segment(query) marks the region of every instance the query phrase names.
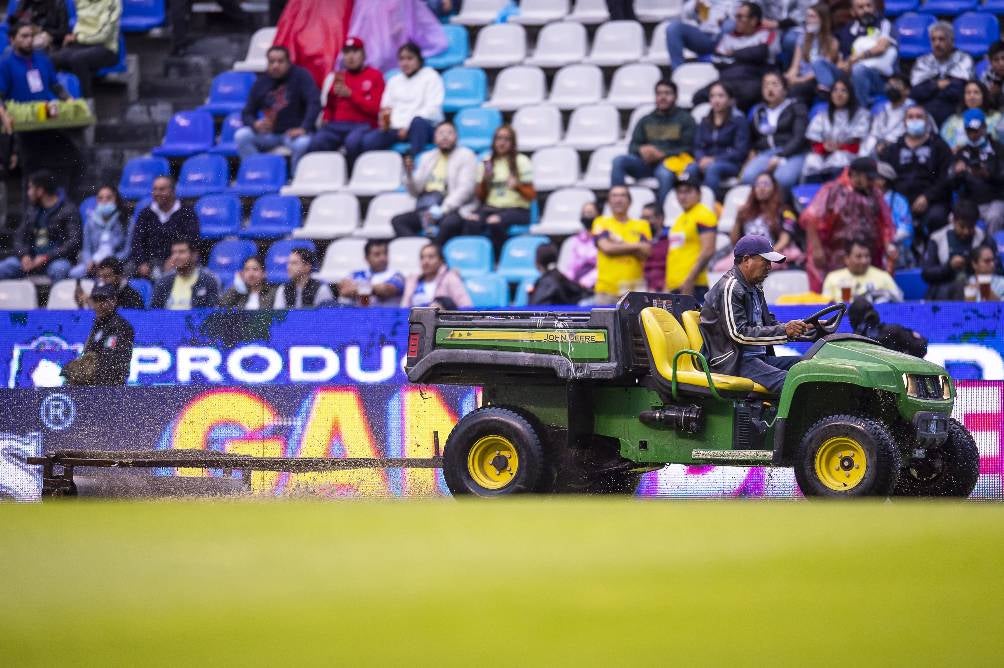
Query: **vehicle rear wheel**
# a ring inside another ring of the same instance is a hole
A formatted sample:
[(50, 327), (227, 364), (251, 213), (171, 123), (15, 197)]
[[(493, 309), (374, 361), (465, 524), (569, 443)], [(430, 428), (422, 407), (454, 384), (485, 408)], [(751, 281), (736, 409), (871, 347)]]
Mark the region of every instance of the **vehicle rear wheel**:
[(803, 495), (839, 498), (866, 496), (888, 496), (894, 489), (900, 468), (900, 456), (894, 440), (886, 427), (873, 419), (851, 415), (832, 415), (821, 419), (808, 429), (799, 444), (795, 464), (796, 479)]
[(484, 407), (467, 414), (453, 429), (445, 445), (443, 471), (447, 485), (454, 496), (467, 495), (490, 497), (532, 492), (537, 489), (544, 469), (544, 453), (540, 434), (526, 417), (512, 409), (497, 407)]
[(942, 446), (928, 449), (924, 459), (911, 459), (903, 466), (895, 492), (897, 496), (950, 497), (967, 498), (976, 486), (979, 474), (979, 451), (972, 436), (964, 426), (955, 419), (950, 419), (948, 429), (948, 438)]

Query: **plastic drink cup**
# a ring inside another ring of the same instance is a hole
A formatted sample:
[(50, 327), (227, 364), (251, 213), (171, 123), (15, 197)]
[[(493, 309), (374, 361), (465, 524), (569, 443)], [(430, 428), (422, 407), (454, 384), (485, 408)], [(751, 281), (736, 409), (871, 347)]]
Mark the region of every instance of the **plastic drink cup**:
[(844, 283), (840, 285), (841, 293), (841, 302), (849, 303), (852, 299), (853, 293), (853, 288), (852, 284), (848, 283)]
[(992, 292), (991, 283), (992, 275), (977, 275), (977, 285), (978, 285), (980, 301), (991, 301), (993, 296)]

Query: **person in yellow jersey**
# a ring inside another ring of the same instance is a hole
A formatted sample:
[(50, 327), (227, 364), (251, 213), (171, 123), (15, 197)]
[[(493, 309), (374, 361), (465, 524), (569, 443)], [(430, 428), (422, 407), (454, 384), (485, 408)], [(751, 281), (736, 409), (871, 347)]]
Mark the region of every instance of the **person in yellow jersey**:
[(651, 250), (651, 226), (646, 220), (632, 219), (627, 215), (632, 200), (627, 186), (612, 186), (609, 192), (607, 202), (611, 213), (594, 218), (591, 232), (597, 246), (597, 275), (595, 291), (595, 305), (612, 305), (627, 291), (645, 289), (643, 266)]
[(694, 296), (701, 302), (708, 290), (707, 265), (714, 253), (717, 228), (717, 217), (713, 211), (701, 202), (701, 187), (699, 174), (687, 170), (676, 179), (675, 192), (682, 211), (668, 228), (668, 242), (665, 290)]

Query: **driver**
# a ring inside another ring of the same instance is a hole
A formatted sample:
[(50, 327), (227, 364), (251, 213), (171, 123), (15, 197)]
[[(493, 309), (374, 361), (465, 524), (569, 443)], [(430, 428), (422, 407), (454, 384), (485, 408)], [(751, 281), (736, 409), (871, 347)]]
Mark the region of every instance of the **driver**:
[(788, 369), (802, 358), (798, 356), (774, 356), (772, 345), (782, 344), (807, 333), (811, 329), (804, 321), (794, 320), (781, 325), (768, 309), (762, 286), (771, 269), (771, 262), (785, 262), (785, 256), (775, 251), (769, 239), (763, 236), (747, 235), (739, 240), (734, 249), (735, 265), (708, 292), (701, 312), (700, 327), (704, 340), (705, 351), (712, 372), (749, 378), (759, 383), (775, 394), (780, 392)]

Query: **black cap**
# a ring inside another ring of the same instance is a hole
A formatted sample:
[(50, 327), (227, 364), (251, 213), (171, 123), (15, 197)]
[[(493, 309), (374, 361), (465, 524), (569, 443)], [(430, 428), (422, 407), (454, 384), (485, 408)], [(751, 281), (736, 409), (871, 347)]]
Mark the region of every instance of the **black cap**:
[(689, 170), (685, 170), (676, 177), (674, 187), (689, 186), (700, 189), (702, 185), (700, 175), (697, 173)]
[(90, 295), (91, 299), (99, 300), (108, 299), (117, 299), (118, 291), (116, 287), (109, 283), (102, 283), (104, 284), (99, 284), (94, 287)]
[(850, 170), (854, 172), (860, 173), (873, 178), (878, 175), (877, 164), (874, 159), (866, 157), (861, 157), (853, 160), (850, 164)]

